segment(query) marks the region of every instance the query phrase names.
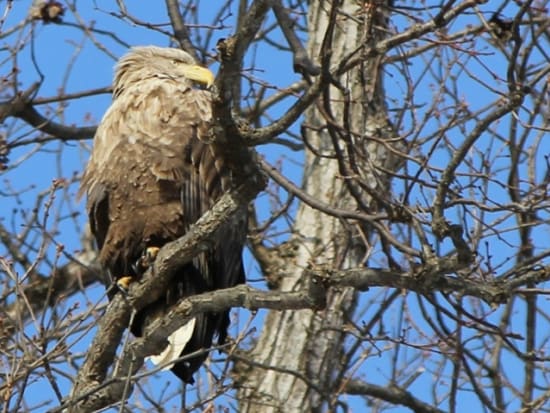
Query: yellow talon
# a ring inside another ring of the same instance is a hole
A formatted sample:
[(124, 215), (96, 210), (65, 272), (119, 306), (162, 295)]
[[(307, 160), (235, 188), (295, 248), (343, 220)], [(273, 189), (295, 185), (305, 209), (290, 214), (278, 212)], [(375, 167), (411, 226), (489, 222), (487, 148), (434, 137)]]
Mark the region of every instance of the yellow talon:
[(116, 285), (121, 289), (125, 291), (128, 291), (130, 284), (134, 281), (134, 277), (130, 276), (125, 276), (120, 278), (116, 281)]
[(141, 257), (141, 264), (143, 268), (149, 268), (155, 261), (160, 250), (160, 248), (156, 247), (150, 247), (146, 248)]
[(148, 247), (145, 252), (145, 255), (148, 256), (146, 257), (152, 261), (150, 262), (154, 262), (160, 250), (160, 248), (158, 247)]
[(160, 248), (156, 247), (149, 247), (147, 248), (146, 248), (143, 254), (139, 260), (139, 266), (144, 270), (151, 266), (154, 262), (160, 250)]
[(124, 292), (128, 292), (131, 283), (135, 281), (140, 278), (144, 271), (151, 266), (154, 262), (161, 248), (155, 247), (149, 247), (145, 249), (142, 255), (132, 267), (133, 271), (137, 274), (134, 276), (122, 276), (116, 280), (116, 286)]

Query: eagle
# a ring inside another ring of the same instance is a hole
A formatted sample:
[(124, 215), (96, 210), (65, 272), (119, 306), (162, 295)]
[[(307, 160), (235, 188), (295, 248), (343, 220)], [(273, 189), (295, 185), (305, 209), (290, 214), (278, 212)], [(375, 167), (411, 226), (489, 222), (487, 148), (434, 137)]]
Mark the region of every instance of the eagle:
[[(92, 153), (82, 177), (79, 195), (87, 194), (86, 206), (91, 230), (97, 243), (100, 262), (117, 284), (127, 285), (128, 280), (138, 279), (162, 246), (182, 236), (232, 185), (231, 171), (212, 141), (212, 93), (199, 85), (211, 86), (215, 77), (209, 70), (197, 64), (191, 55), (179, 49), (151, 46), (133, 47), (115, 66), (112, 103), (102, 119), (94, 137)], [(193, 295), (245, 283), (242, 255), (246, 234), (246, 206), (221, 226), (210, 249), (200, 254), (174, 272), (168, 290), (156, 301), (137, 312), (129, 329), (136, 336), (142, 336), (147, 325), (164, 314), (180, 300)], [(193, 376), (207, 357), (207, 351), (216, 335), (218, 344), (224, 343), (229, 325), (229, 311), (199, 314), (167, 338), (168, 346), (150, 358), (154, 363), (162, 363), (185, 383), (193, 383)]]

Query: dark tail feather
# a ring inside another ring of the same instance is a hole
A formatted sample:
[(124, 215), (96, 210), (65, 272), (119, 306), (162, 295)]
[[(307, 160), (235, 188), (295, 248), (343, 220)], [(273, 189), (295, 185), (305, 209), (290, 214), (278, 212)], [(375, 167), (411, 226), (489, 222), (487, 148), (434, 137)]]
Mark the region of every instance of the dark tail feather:
[[(228, 311), (221, 314), (211, 314), (213, 313), (200, 314), (196, 316), (195, 327), (193, 335), (181, 353), (180, 357), (198, 352), (200, 354), (184, 360), (175, 364), (171, 370), (177, 376), (186, 383), (194, 383), (193, 375), (200, 367), (204, 362), (208, 355), (208, 350), (212, 345), (214, 335), (219, 331), (220, 339), (223, 331), (223, 340), (225, 340), (227, 324), (224, 319), (229, 320)], [(223, 321), (224, 326), (224, 330), (219, 329)]]

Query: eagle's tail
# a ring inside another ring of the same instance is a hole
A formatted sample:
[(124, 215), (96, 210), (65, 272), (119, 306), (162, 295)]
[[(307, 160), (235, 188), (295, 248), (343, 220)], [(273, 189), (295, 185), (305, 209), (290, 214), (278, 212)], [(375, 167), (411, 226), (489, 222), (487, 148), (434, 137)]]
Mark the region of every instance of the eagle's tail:
[[(217, 313), (208, 313), (198, 314), (195, 318), (195, 325), (191, 336), (185, 346), (179, 351), (174, 349), (175, 359), (184, 356), (183, 360), (175, 363), (171, 369), (173, 373), (186, 383), (194, 383), (193, 375), (200, 367), (208, 356), (208, 349), (212, 347), (214, 335), (225, 336), (229, 317), (228, 311), (221, 314)], [(221, 320), (227, 320), (225, 323)], [(184, 357), (188, 355), (191, 357)]]
[(174, 365), (174, 363), (169, 363), (180, 357), (180, 355), (183, 351), (184, 348), (191, 339), (195, 326), (196, 318), (192, 318), (191, 320), (170, 335), (167, 340), (169, 344), (166, 347), (160, 354), (147, 357), (154, 365), (165, 365), (161, 370), (166, 370), (171, 369)]
[[(208, 350), (212, 347), (214, 336), (218, 336), (217, 344), (222, 344), (225, 340), (229, 323), (229, 311), (211, 312), (197, 314), (190, 320), (167, 338), (168, 346), (160, 351), (158, 355), (148, 357), (154, 364), (163, 366), (163, 370), (169, 369), (185, 383), (194, 383), (193, 374), (197, 371), (208, 356)], [(175, 274), (172, 284), (168, 291), (155, 302), (140, 310), (136, 315), (132, 324), (132, 333), (137, 336), (142, 336), (146, 325), (165, 314), (181, 299), (215, 289), (218, 286), (208, 285), (208, 267), (204, 266), (202, 272), (198, 269), (199, 265), (188, 264)], [(240, 276), (238, 282), (242, 282)]]

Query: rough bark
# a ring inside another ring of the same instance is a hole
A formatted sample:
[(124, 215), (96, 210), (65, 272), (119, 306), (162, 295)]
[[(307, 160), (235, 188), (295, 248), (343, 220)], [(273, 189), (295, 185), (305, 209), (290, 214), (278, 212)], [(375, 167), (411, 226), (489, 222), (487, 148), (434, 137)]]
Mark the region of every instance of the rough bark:
[[(312, 197), (328, 205), (349, 210), (360, 204), (367, 205), (375, 211), (380, 207), (370, 194), (384, 190), (389, 181), (377, 171), (380, 166), (391, 167), (386, 149), (378, 142), (391, 136), (391, 128), (387, 120), (380, 72), (381, 56), (375, 56), (335, 79), (329, 79), (321, 98), (307, 112), (303, 126), (304, 136), (310, 150), (305, 151), (305, 166), (302, 187)], [(326, 308), (321, 311), (303, 310), (269, 312), (256, 346), (249, 355), (255, 364), (240, 363), (237, 367), (240, 405), (240, 412), (289, 412), (320, 411), (331, 405), (332, 398), (346, 367), (343, 361), (343, 331), (347, 316), (354, 311), (355, 294), (352, 288), (331, 288), (328, 294)], [(302, 203), (298, 211), (289, 244), (293, 246), (294, 256), (286, 261), (286, 268), (278, 286), (283, 291), (293, 291), (301, 288), (306, 270), (323, 268), (342, 269), (360, 266), (367, 259), (365, 238), (368, 234), (368, 228), (358, 228), (354, 222), (339, 220)], [(371, 45), (379, 38), (384, 20), (378, 10), (370, 14), (360, 9), (356, 1), (337, 2), (310, 2), (308, 16), (309, 32), (308, 55), (326, 70), (331, 69), (358, 50), (362, 53), (361, 45)]]

